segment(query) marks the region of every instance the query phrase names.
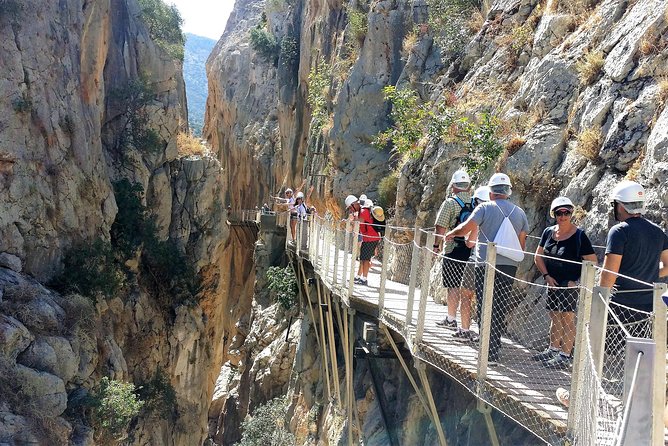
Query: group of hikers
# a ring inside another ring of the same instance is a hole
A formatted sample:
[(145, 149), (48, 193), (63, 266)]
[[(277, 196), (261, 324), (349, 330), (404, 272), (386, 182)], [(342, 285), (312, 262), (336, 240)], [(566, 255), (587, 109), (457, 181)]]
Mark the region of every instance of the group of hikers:
[[(502, 335), (506, 328), (506, 315), (512, 307), (512, 287), (519, 263), (523, 260), (528, 232), (528, 221), (523, 208), (511, 202), (512, 184), (509, 176), (503, 173), (494, 173), (486, 184), (474, 189), (469, 174), (463, 170), (456, 170), (448, 186), (449, 194), (440, 206), (435, 223), (433, 251), (442, 256), (442, 282), (447, 291), (447, 316), (438, 325), (454, 330), (452, 336), (466, 342), (476, 342), (479, 336), (471, 330), (474, 298), (478, 322), (482, 308), (487, 242), (495, 242), (497, 250), (490, 330), (489, 361), (491, 365), (499, 360)], [(621, 181), (610, 193), (611, 212), (618, 223), (609, 229), (599, 286), (612, 289), (611, 302), (616, 304), (611, 307), (623, 325), (645, 320), (653, 308), (653, 289), (641, 283), (651, 284), (668, 275), (668, 237), (658, 225), (644, 218), (646, 195), (643, 187), (635, 181)], [(567, 369), (571, 366), (575, 334), (575, 317), (582, 260), (598, 261), (588, 235), (573, 223), (574, 203), (569, 197), (559, 196), (551, 202), (549, 213), (556, 223), (544, 229), (534, 256), (535, 265), (547, 286), (546, 306), (551, 322), (548, 347), (532, 357), (547, 367)], [(354, 279), (356, 284), (367, 285), (371, 261), (384, 234), (384, 211), (363, 194), (359, 198), (349, 194), (344, 201), (349, 220), (359, 220), (359, 267)], [(287, 188), (284, 197), (276, 200), (290, 211), (290, 229), (294, 240), (297, 221), (315, 212), (315, 208), (306, 205), (307, 197), (300, 191), (293, 197), (293, 189)], [(461, 327), (456, 320), (457, 310), (461, 313)]]
[[(484, 271), (487, 243), (495, 242), (497, 246), (496, 268), (490, 329), (489, 362), (498, 362), (501, 346), (500, 337), (505, 330), (506, 316), (510, 306), (512, 283), (526, 246), (528, 223), (524, 210), (510, 201), (512, 183), (506, 174), (496, 173), (472, 195), (469, 175), (462, 169), (453, 174), (449, 187), (453, 191), (441, 205), (435, 223), (437, 240), (433, 250), (443, 253), (443, 286), (448, 289), (447, 317), (438, 324), (455, 330), (452, 336), (468, 341), (476, 341), (478, 336), (470, 330), (472, 297), (476, 296), (478, 320), (481, 312)], [(646, 319), (653, 308), (653, 289), (640, 283), (653, 283), (668, 275), (668, 237), (659, 226), (644, 218), (646, 198), (644, 188), (636, 182), (622, 181), (612, 191), (610, 198), (612, 212), (617, 223), (609, 230), (599, 285), (612, 289), (612, 308), (623, 325)], [(592, 244), (586, 233), (572, 222), (575, 205), (568, 197), (560, 196), (552, 201), (549, 211), (556, 223), (544, 229), (534, 256), (535, 265), (547, 286), (546, 308), (551, 318), (549, 346), (532, 358), (548, 367), (565, 369), (571, 367), (575, 333), (575, 317), (582, 260), (598, 262)], [(456, 314), (459, 307), (461, 311), (461, 327), (457, 327)], [(474, 274), (465, 274), (473, 264)]]

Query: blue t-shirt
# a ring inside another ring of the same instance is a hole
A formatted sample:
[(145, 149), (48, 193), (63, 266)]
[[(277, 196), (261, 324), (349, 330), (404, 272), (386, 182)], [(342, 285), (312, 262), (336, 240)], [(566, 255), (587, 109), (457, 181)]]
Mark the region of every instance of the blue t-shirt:
[[(606, 254), (616, 254), (622, 256), (619, 273), (649, 283), (653, 283), (659, 280), (659, 264), (661, 252), (668, 249), (668, 237), (659, 226), (641, 217), (632, 217), (617, 224), (610, 229), (607, 240)], [(621, 277), (616, 277), (616, 288), (622, 293), (617, 293), (612, 296), (612, 301), (634, 308), (634, 304), (651, 305), (653, 301), (652, 289), (637, 282)], [(641, 290), (637, 292), (627, 292), (630, 290)]]

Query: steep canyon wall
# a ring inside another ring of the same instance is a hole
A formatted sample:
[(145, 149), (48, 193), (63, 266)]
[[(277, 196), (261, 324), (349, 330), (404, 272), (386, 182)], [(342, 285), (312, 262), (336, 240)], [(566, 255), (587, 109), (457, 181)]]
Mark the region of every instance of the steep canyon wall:
[[(3, 0), (0, 4), (0, 92), (0, 346), (0, 444), (138, 444), (184, 445), (201, 444), (207, 434), (208, 408), (222, 360), (228, 308), (222, 300), (239, 268), (234, 262), (252, 263), (252, 258), (239, 256), (227, 242), (229, 233), (223, 201), (223, 179), (220, 162), (208, 156), (181, 156), (176, 142), (178, 133), (187, 127), (185, 95), (181, 62), (153, 41), (136, 0), (66, 0), (58, 2)], [(105, 425), (90, 397), (100, 393), (102, 378), (132, 383), (145, 404), (130, 425)], [(85, 276), (94, 286), (92, 291), (67, 287)], [(52, 283), (62, 294), (43, 286)], [(240, 318), (234, 313), (232, 325)]]
[[(547, 205), (557, 195), (568, 195), (578, 206), (577, 218), (595, 243), (602, 244), (610, 224), (608, 193), (620, 179), (635, 179), (647, 188), (649, 218), (665, 227), (668, 222), (668, 130), (667, 91), (668, 6), (659, 0), (544, 1), (534, 0), (499, 0), (483, 3), (483, 9), (469, 14), (458, 29), (463, 35), (460, 47), (448, 44), (428, 1), (238, 0), (225, 33), (207, 62), (210, 90), (204, 134), (222, 161), (226, 175), (225, 198), (235, 209), (260, 205), (285, 188), (302, 184), (315, 187), (314, 202), (340, 215), (343, 196), (365, 192), (375, 201), (389, 197), (378, 185), (391, 174), (397, 175), (396, 198), (384, 205), (395, 209), (395, 225), (431, 227), (453, 172), (467, 160), (482, 157), (480, 150), (451, 130), (450, 115), (480, 124), (486, 112), (493, 118), (493, 137), (498, 151), (474, 172), (480, 184), (495, 171), (507, 172), (513, 180), (513, 200), (527, 211), (532, 236), (539, 235), (548, 223)], [(285, 373), (270, 367), (265, 348), (283, 336), (288, 328), (274, 310), (262, 305), (253, 312), (253, 343), (240, 347), (250, 354), (239, 363), (239, 370), (253, 370), (253, 374), (277, 373), (274, 391), (247, 390), (253, 380), (241, 374), (239, 380), (225, 371), (224, 408), (211, 414), (212, 432), (233, 431), (249, 409), (286, 390)], [(424, 121), (415, 125), (389, 113), (393, 110), (382, 89), (389, 86), (413, 93), (417, 103), (437, 117), (436, 124), (449, 123), (436, 132)], [(297, 420), (316, 409), (323, 383), (314, 375), (306, 386), (288, 384), (293, 432), (302, 432)], [(418, 135), (411, 143), (413, 157), (387, 147), (381, 151), (372, 145), (379, 132), (404, 122)], [(326, 416), (308, 430), (321, 441), (339, 442), (341, 435), (329, 436), (335, 416)], [(299, 364), (301, 349), (315, 349), (298, 343), (293, 371), (304, 371)], [(277, 332), (274, 337), (257, 342), (271, 322)], [(303, 340), (313, 333), (306, 316), (300, 329)], [(307, 371), (318, 368), (317, 352), (310, 351)], [(245, 391), (242, 405), (231, 396)], [(286, 352), (274, 345), (272, 352)]]

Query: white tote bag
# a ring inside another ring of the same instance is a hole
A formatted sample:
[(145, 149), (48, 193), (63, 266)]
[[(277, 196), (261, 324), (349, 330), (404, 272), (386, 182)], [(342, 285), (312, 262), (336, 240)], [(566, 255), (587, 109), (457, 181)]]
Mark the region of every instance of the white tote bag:
[(497, 204), (497, 207), (505, 217), (495, 236), (493, 241), (497, 244), (497, 254), (505, 257), (516, 262), (520, 262), (525, 258), (516, 232), (509, 218), (512, 213), (515, 209), (515, 206), (508, 216), (506, 216)]

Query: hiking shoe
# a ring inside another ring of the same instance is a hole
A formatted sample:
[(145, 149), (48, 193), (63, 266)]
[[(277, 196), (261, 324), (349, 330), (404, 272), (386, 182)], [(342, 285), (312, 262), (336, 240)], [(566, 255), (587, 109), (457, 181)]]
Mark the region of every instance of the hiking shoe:
[(549, 360), (553, 358), (559, 354), (559, 351), (557, 350), (552, 349), (548, 347), (543, 352), (533, 355), (532, 358), (535, 361), (539, 361), (544, 362)]
[(451, 321), (446, 318), (444, 320), (436, 322), (437, 325), (450, 329), (456, 329), (457, 327), (457, 322), (458, 321), (454, 320)]
[(568, 408), (569, 407), (570, 397), (570, 391), (564, 388), (560, 387), (556, 390), (556, 396), (560, 403), (566, 407)]
[(472, 332), (468, 330), (458, 329), (457, 331), (452, 334), (452, 336), (458, 340), (465, 341), (467, 342), (472, 340), (473, 333)]
[(569, 369), (572, 365), (572, 359), (568, 356), (564, 355), (560, 353), (552, 358), (543, 362), (543, 365), (550, 368), (563, 369)]

